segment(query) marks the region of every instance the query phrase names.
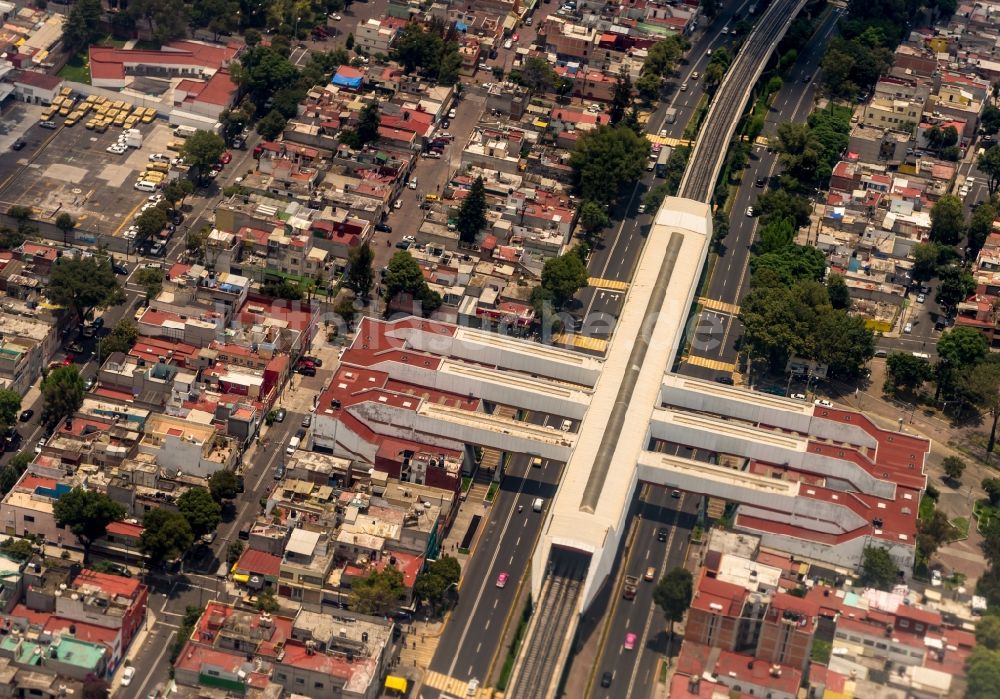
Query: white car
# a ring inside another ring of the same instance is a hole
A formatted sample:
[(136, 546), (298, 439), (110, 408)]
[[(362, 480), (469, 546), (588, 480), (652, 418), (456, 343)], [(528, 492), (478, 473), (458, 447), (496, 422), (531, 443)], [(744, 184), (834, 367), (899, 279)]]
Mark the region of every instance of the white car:
[(834, 407), (831, 401), (824, 399), (816, 399), (813, 403), (817, 406), (829, 408)]
[(136, 673), (136, 668), (133, 666), (127, 666), (123, 672), (120, 684), (122, 687), (126, 687), (130, 685)]
[(726, 35), (730, 33), (730, 29), (727, 25), (723, 27), (722, 32), (721, 30), (722, 35)]
[(449, 110), (448, 117), (449, 119), (453, 119), (457, 117), (457, 113), (456, 109), (453, 108)]
[(395, 209), (400, 209), (402, 206), (402, 201), (400, 200), (396, 200), (393, 205), (394, 210)]
[(409, 181), (408, 185), (409, 189), (414, 190), (418, 189), (417, 188), (417, 179), (415, 178)]
[(932, 586), (936, 587), (942, 585), (942, 573), (938, 570), (931, 570), (931, 580)]
[(127, 147), (118, 144), (114, 144), (107, 147), (106, 150), (107, 152), (117, 154), (122, 154), (127, 151)]
[(335, 21), (340, 21), (342, 20), (342, 16), (338, 14), (333, 14), (329, 17)]
[(903, 331), (906, 335), (912, 333), (912, 323), (908, 322), (904, 327)]
[(646, 210), (646, 205), (644, 204), (640, 204), (638, 208), (638, 213), (640, 214), (644, 214)]
[(36, 454), (40, 454), (45, 444), (45, 439), (43, 438), (38, 441), (35, 446), (34, 450)]
[(668, 137), (668, 133), (666, 129), (661, 129), (659, 132), (659, 137), (664, 138)]
[(401, 238), (402, 241), (405, 241), (411, 243), (411, 244), (416, 242), (414, 236), (410, 235), (406, 235)]
[(153, 153), (148, 156), (148, 160), (151, 162), (160, 162), (169, 163), (171, 159), (170, 156), (160, 153)]
[(512, 48), (513, 42), (509, 39), (508, 39), (503, 43), (503, 48), (508, 50)]
[(748, 206), (745, 212), (747, 217), (753, 217), (755, 214), (754, 210), (752, 206)]

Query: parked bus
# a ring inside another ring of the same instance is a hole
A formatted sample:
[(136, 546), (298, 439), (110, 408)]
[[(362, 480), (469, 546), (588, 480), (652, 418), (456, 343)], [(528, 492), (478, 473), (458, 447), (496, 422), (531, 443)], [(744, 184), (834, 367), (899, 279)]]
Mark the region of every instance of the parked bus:
[(671, 148), (664, 146), (661, 150), (656, 162), (655, 169), (655, 173), (656, 177), (666, 177), (667, 166), (672, 150)]

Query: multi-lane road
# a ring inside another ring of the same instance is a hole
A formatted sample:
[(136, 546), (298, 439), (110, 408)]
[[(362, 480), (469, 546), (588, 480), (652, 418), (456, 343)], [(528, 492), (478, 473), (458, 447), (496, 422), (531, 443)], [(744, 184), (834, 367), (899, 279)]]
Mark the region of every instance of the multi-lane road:
[[(674, 497), (671, 489), (653, 485), (645, 485), (640, 495), (637, 515), (633, 522), (634, 531), (630, 532), (627, 552), (613, 590), (612, 611), (595, 667), (578, 669), (590, 673), (593, 681), (589, 695), (595, 699), (614, 699), (618, 697), (637, 696), (656, 683), (655, 673), (659, 659), (668, 653), (668, 628), (664, 622), (662, 612), (653, 602), (653, 591), (657, 583), (668, 571), (683, 565), (698, 504), (698, 496), (681, 493)], [(625, 575), (640, 579), (634, 600), (626, 600), (621, 596)], [(631, 633), (636, 635), (635, 647), (632, 651), (625, 648), (625, 637)], [(610, 686), (603, 687), (602, 678), (607, 671), (611, 673)], [(658, 532), (665, 529), (668, 536), (665, 542), (659, 540)], [(654, 573), (651, 580), (646, 579), (646, 573), (651, 567)]]

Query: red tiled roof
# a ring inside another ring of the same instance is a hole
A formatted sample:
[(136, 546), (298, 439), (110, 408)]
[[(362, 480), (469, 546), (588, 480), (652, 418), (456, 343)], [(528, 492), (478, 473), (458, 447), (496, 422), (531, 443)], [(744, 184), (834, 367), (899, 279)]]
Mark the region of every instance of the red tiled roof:
[(241, 556), (236, 565), (236, 570), (250, 574), (257, 574), (277, 578), (279, 574), (282, 560), (280, 556), (253, 549), (248, 549)]

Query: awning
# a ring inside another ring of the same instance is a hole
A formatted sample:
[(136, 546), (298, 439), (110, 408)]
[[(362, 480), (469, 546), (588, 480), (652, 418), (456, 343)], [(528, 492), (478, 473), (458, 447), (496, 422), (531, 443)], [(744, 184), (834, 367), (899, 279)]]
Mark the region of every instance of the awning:
[(406, 678), (390, 675), (386, 677), (385, 684), (385, 688), (395, 690), (404, 693), (407, 691), (407, 682)]
[(249, 575), (245, 574), (233, 574), (232, 579), (236, 582), (243, 583), (247, 583), (249, 580)]

